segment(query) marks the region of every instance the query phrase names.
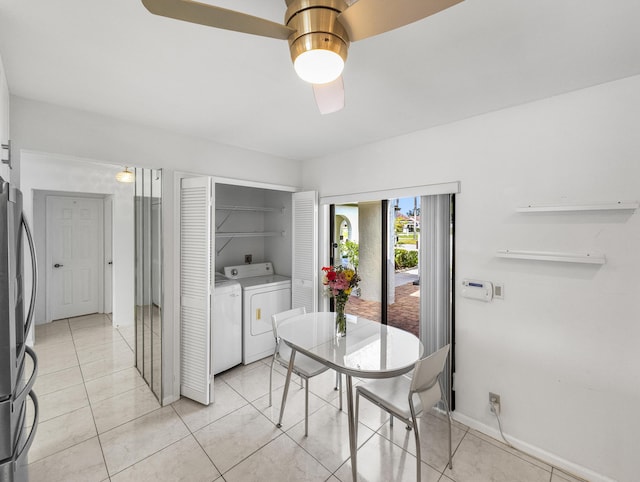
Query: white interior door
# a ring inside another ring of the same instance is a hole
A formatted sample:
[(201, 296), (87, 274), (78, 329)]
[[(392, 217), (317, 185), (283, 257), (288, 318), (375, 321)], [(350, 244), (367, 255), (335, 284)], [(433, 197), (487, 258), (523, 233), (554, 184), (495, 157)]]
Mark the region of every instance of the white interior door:
[(294, 193), (292, 201), (292, 232), (293, 236), (292, 257), (292, 308), (305, 307), (308, 312), (318, 311), (318, 285), (319, 281), (318, 250), (318, 208), (317, 191)]
[(47, 295), (50, 320), (68, 318), (102, 311), (103, 257), (103, 199), (98, 198), (47, 196), (47, 203)]

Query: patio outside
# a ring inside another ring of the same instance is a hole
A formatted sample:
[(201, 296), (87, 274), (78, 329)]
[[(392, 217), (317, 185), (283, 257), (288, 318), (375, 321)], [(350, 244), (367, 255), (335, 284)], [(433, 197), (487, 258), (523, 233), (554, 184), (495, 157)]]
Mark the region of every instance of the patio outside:
[[(419, 279), (417, 273), (417, 268), (396, 272), (395, 302), (389, 305), (387, 317), (388, 325), (403, 329), (419, 337), (420, 288), (419, 285), (412, 284)], [(381, 303), (376, 301), (366, 301), (355, 296), (351, 296), (346, 307), (346, 312), (354, 315), (361, 316), (374, 321), (381, 322)]]

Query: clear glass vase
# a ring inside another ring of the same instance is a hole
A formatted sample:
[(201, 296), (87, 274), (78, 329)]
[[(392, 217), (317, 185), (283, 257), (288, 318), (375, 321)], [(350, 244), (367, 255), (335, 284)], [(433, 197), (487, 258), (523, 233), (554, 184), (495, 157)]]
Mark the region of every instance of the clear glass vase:
[(345, 309), (347, 299), (343, 299), (335, 298), (335, 311), (336, 337), (342, 337), (346, 336), (346, 326), (347, 328)]

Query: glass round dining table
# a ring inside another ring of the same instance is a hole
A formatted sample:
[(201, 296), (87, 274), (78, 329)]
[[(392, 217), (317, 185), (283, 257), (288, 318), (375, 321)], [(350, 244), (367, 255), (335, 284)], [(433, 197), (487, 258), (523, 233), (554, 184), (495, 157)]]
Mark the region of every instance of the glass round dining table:
[(292, 349), (283, 395), (278, 426), (281, 427), (296, 352), (299, 352), (346, 376), (347, 406), (350, 451), (353, 480), (357, 481), (357, 442), (355, 438), (355, 425), (352, 377), (365, 378), (390, 378), (404, 374), (412, 370), (416, 361), (424, 355), (424, 346), (417, 337), (409, 332), (360, 317), (347, 315), (347, 336), (336, 336), (335, 312), (315, 312), (292, 317), (278, 325), (278, 337)]

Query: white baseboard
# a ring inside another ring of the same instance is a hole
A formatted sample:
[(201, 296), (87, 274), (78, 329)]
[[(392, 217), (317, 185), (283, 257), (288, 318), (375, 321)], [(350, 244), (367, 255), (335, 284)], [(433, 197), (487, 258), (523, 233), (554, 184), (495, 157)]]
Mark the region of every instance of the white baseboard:
[[(615, 482), (615, 480), (598, 473), (548, 452), (538, 447), (517, 439), (507, 434), (504, 435), (513, 447), (521, 451), (561, 470), (591, 482)], [(499, 430), (479, 422), (478, 421), (458, 412), (452, 412), (453, 419), (475, 430), (495, 439), (500, 442), (503, 442)]]

